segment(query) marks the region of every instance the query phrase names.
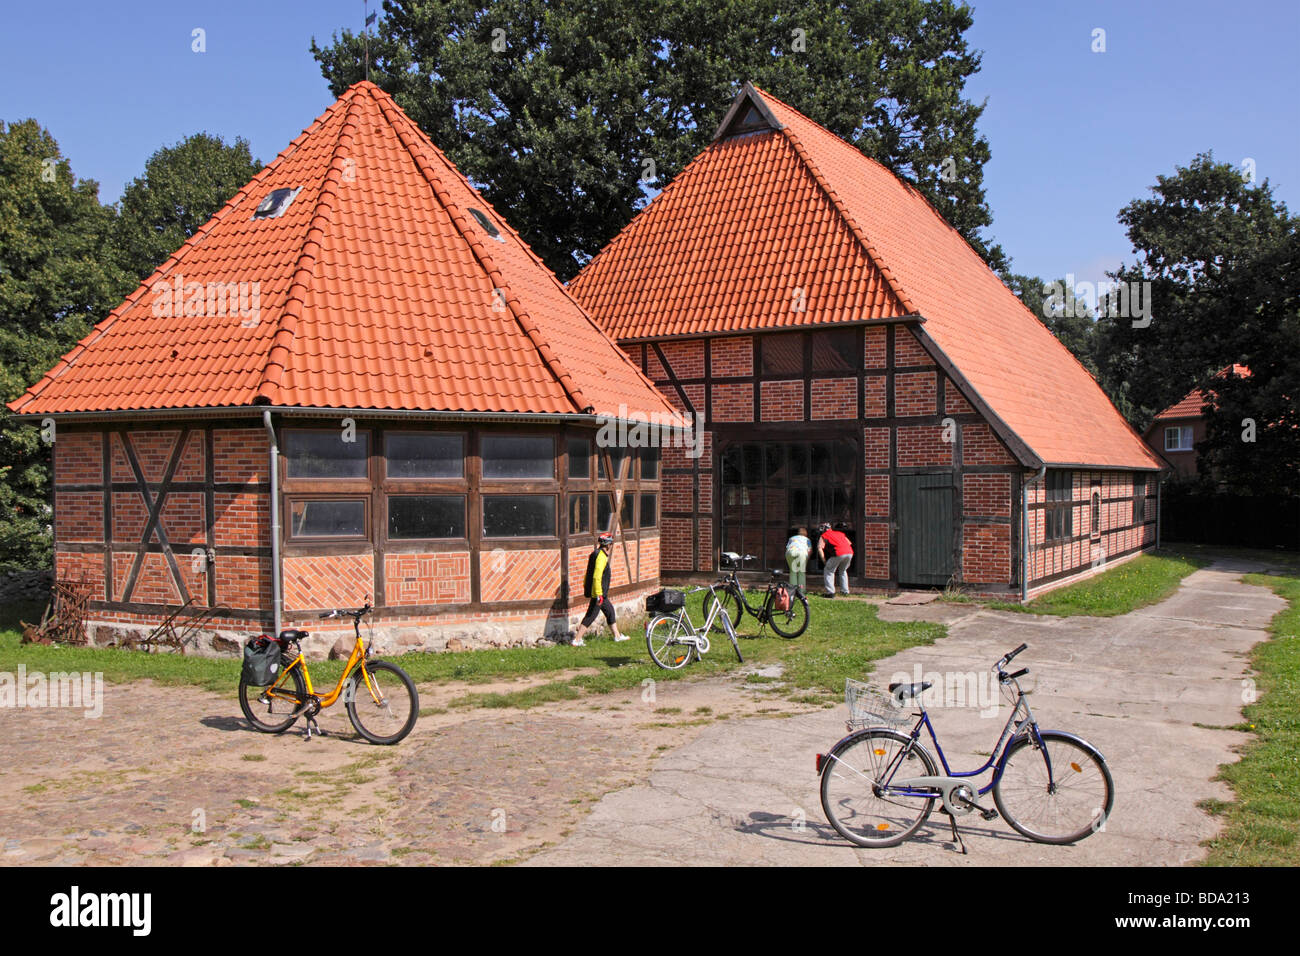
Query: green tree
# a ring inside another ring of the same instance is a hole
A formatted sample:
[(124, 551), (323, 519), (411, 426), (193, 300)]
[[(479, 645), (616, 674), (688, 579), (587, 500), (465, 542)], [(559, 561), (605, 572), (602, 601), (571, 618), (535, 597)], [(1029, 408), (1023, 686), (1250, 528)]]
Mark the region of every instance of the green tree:
[[(706, 146), (739, 83), (748, 79), (843, 137), (914, 184), (996, 269), (1005, 266), (1004, 253), (982, 235), (991, 220), (982, 182), (989, 145), (975, 130), (983, 108), (962, 98), (965, 81), (979, 69), (980, 59), (964, 38), (973, 20), (970, 8), (950, 0), (710, 0), (644, 0), (385, 0), (385, 13), (369, 46), (370, 74), (483, 192), (554, 271), (566, 280), (628, 222), (639, 208)], [(328, 47), (310, 46), (335, 95), (365, 76), (363, 36), (344, 30)]]
[[(0, 400), (14, 401), (126, 294), (135, 283), (116, 266), (110, 239), (113, 211), (99, 203), (97, 182), (76, 179), (52, 136), (31, 119), (9, 125), (0, 124)], [(0, 407), (0, 567), (46, 567), (50, 559), (49, 512), (49, 448), (34, 425), (19, 425), (8, 410)]]
[(160, 148), (146, 163), (144, 174), (125, 187), (114, 237), (125, 267), (140, 281), (149, 275), (206, 222), (263, 167), (251, 155), (248, 141), (238, 138), (233, 145), (226, 145), (220, 137), (198, 132), (174, 146)]
[[(1117, 301), (1105, 300), (1097, 324), (1097, 355), (1102, 384), (1138, 430), (1144, 430), (1157, 412), (1183, 397), (1193, 387), (1211, 388), (1215, 374), (1228, 365), (1242, 361), (1252, 343), (1274, 341), (1266, 327), (1274, 314), (1257, 294), (1245, 308), (1244, 289), (1278, 291), (1267, 271), (1276, 268), (1282, 248), (1293, 239), (1298, 223), (1283, 203), (1274, 200), (1268, 182), (1250, 183), (1233, 165), (1217, 162), (1206, 152), (1170, 176), (1158, 176), (1150, 198), (1134, 200), (1118, 213), (1138, 258), (1111, 275), (1129, 291), (1128, 309)], [(1136, 314), (1134, 301), (1150, 308), (1147, 315)]]
[(1215, 398), (1206, 419), (1207, 436), (1198, 446), (1198, 466), (1203, 481), (1216, 488), (1238, 494), (1300, 496), (1300, 356), (1300, 231), (1293, 229), (1275, 248), (1243, 268), (1226, 275), (1222, 294), (1217, 297), (1218, 320), (1229, 329), (1225, 344), (1251, 372), (1249, 376), (1216, 376), (1207, 384)]

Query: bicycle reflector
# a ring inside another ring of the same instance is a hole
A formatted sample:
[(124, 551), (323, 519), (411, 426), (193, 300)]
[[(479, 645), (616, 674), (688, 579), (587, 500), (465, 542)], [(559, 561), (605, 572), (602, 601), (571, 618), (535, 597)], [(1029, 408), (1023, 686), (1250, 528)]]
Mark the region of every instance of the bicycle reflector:
[(816, 770), (819, 775), (822, 771), (823, 763), (824, 763), (825, 755), (820, 753), (816, 755)]

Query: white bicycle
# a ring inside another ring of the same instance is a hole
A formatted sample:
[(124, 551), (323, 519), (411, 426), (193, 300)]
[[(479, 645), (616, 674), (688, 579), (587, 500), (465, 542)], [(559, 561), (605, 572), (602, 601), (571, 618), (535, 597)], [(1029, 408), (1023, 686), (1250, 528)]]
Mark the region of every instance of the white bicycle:
[[(647, 609), (652, 613), (646, 627), (647, 647), (652, 658), (659, 667), (666, 669), (679, 669), (694, 659), (698, 659), (710, 650), (709, 632), (717, 623), (727, 635), (735, 651), (738, 661), (744, 663), (734, 626), (715, 590), (715, 585), (682, 591), (665, 589), (647, 598)], [(697, 629), (691, 621), (685, 605), (685, 595), (708, 590), (713, 600), (706, 599), (705, 605), (709, 610), (702, 626)]]

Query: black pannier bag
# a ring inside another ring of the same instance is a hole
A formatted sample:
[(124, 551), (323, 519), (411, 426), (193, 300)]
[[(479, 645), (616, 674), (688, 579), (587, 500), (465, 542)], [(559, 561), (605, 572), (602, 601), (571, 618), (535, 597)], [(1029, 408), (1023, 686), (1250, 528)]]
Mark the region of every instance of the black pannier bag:
[(274, 684), (281, 672), (281, 644), (264, 634), (249, 640), (245, 645), (241, 678), (250, 686), (268, 686)]
[(675, 613), (684, 607), (685, 601), (685, 593), (679, 590), (669, 589), (664, 589), (647, 597), (646, 602), (646, 610), (651, 613)]

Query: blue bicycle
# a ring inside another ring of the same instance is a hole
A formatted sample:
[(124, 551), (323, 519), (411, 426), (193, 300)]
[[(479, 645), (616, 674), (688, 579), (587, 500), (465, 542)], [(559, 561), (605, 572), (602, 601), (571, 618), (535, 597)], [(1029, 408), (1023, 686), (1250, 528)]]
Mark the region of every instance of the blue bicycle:
[[(954, 841), (966, 852), (957, 830), (956, 818), (977, 811), (986, 821), (1001, 815), (1014, 829), (1034, 841), (1065, 845), (1085, 838), (1103, 827), (1113, 807), (1115, 785), (1103, 755), (1092, 745), (1074, 734), (1039, 728), (1018, 681), (1029, 669), (1007, 673), (1004, 668), (1028, 646), (1023, 644), (994, 664), (1000, 686), (1015, 693), (1015, 706), (986, 764), (972, 771), (951, 770), (920, 696), (932, 683), (889, 685), (889, 697), (850, 679), (846, 693), (850, 709), (849, 733), (827, 754), (817, 754), (823, 810), (835, 830), (857, 846), (876, 848), (895, 846), (914, 834), (928, 818), (937, 799), (951, 822)], [(922, 727), (928, 731), (942, 766), (941, 774), (931, 754), (919, 742)], [(976, 791), (972, 778), (993, 769), (989, 783)], [(977, 802), (991, 791), (996, 811)], [(905, 726), (917, 717), (910, 734), (893, 728)]]

